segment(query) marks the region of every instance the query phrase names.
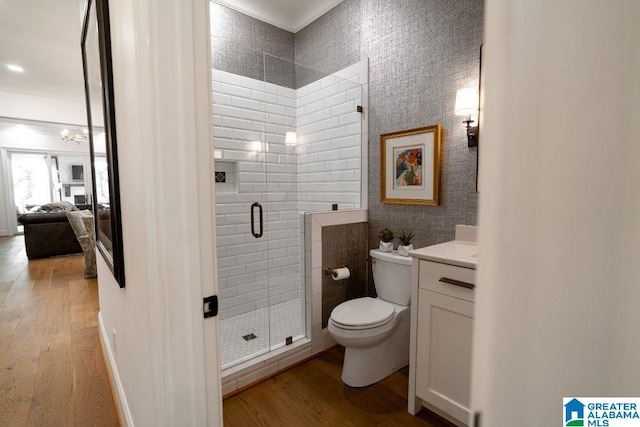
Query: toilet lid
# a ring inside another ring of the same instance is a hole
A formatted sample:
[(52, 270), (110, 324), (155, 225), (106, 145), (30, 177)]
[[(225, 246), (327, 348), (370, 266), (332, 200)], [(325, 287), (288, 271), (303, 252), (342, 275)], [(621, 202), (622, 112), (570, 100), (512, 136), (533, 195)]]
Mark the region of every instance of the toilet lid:
[(352, 328), (375, 327), (389, 322), (393, 317), (395, 311), (394, 306), (381, 300), (367, 297), (350, 300), (340, 304), (334, 308), (330, 316), (332, 321), (339, 326), (347, 328)]

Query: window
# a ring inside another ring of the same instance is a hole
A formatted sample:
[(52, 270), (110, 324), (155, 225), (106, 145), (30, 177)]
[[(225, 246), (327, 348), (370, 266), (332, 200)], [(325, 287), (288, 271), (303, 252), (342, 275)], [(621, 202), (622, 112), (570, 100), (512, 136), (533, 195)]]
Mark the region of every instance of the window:
[(67, 201), (73, 204), (81, 204), (92, 203), (91, 198), (90, 174), (86, 174), (87, 182), (85, 182), (84, 165), (88, 163), (88, 155), (61, 155), (44, 152), (11, 152), (8, 157), (10, 164), (13, 197), (16, 215), (16, 226), (18, 232), (22, 231), (17, 222), (17, 217), (40, 205), (53, 202)]

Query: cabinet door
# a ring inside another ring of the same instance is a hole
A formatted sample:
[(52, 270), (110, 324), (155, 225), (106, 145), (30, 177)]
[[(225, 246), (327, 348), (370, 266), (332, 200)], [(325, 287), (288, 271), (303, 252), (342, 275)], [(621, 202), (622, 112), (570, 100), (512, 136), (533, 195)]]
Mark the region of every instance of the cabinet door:
[(416, 376), (416, 395), (420, 398), (464, 423), (469, 423), (470, 377), (473, 317), (473, 303), (457, 298), (426, 290), (419, 289)]

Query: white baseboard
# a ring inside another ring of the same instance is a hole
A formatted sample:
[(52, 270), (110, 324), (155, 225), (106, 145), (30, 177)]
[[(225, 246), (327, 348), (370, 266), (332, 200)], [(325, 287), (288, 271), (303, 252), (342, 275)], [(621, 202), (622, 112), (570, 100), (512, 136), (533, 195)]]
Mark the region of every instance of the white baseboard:
[(125, 394), (119, 375), (113, 352), (111, 348), (101, 315), (100, 311), (98, 314), (99, 335), (105, 359), (107, 362), (107, 370), (110, 377), (111, 383), (115, 388), (114, 392), (116, 398), (116, 402), (121, 417), (120, 421), (123, 423), (123, 427), (134, 427), (134, 423), (132, 417), (126, 398)]

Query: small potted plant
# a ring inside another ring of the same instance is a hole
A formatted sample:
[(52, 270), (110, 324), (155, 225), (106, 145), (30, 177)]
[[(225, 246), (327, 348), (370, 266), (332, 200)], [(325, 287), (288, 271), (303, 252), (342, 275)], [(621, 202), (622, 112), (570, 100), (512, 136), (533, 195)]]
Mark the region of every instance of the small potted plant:
[(392, 242), (395, 237), (393, 231), (387, 228), (384, 228), (379, 232), (378, 237), (381, 239), (379, 245), (379, 249), (384, 252), (389, 252), (393, 251), (393, 244)]
[(414, 249), (411, 243), (411, 239), (416, 236), (409, 230), (402, 229), (398, 233), (398, 237), (400, 244), (398, 247), (398, 254), (404, 256), (408, 256), (408, 252)]

